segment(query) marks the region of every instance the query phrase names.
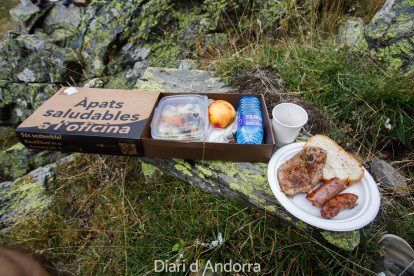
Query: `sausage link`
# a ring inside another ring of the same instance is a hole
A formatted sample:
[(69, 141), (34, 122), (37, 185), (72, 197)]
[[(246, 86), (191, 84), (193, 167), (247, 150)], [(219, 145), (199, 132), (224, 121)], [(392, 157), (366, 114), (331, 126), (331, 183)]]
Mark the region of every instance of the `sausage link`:
[(326, 202), (338, 194), (346, 189), (347, 187), (346, 183), (337, 177), (334, 177), (325, 182), (316, 189), (310, 193), (306, 196), (307, 199), (312, 202), (313, 205), (319, 208), (321, 208), (325, 203)]
[(337, 195), (325, 203), (322, 209), (321, 210), (321, 216), (329, 219), (334, 217), (342, 210), (348, 208), (353, 209), (356, 205), (356, 201), (358, 200), (358, 196), (354, 194), (350, 193), (343, 193)]

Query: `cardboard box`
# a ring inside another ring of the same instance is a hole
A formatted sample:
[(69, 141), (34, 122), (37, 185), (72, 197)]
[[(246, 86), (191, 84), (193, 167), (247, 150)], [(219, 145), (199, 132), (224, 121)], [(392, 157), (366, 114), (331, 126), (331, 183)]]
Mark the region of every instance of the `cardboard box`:
[(62, 88), (50, 98), (17, 128), (16, 132), (19, 139), (25, 146), (36, 149), (55, 150), (75, 152), (96, 153), (119, 155), (143, 156), (143, 150), (139, 139), (146, 125), (154, 105), (158, 99), (159, 93), (106, 89), (77, 88), (78, 92), (70, 95), (65, 94), (66, 88)]
[[(141, 136), (141, 140), (146, 158), (147, 157), (178, 158), (188, 159), (211, 160), (245, 161), (252, 162), (268, 162), (272, 154), (275, 144), (270, 120), (266, 109), (266, 105), (262, 95), (258, 95), (261, 100), (264, 128), (264, 136), (263, 143), (258, 145), (248, 145), (221, 143), (197, 142), (185, 142), (151, 139), (151, 131), (149, 125), (145, 128)], [(205, 95), (214, 100), (219, 99), (230, 102), (236, 108), (239, 97), (243, 94), (225, 93), (197, 93), (200, 95)], [(177, 95), (173, 93), (160, 93), (159, 100), (166, 96)], [(152, 120), (153, 112), (150, 117), (150, 121)]]
[[(39, 108), (16, 129), (17, 136), (24, 145), (30, 148), (37, 149), (118, 155), (209, 160), (221, 160), (259, 162), (267, 162), (271, 158), (275, 144), (270, 121), (263, 96), (259, 95), (261, 100), (264, 126), (264, 140), (262, 145), (247, 145), (220, 143), (173, 141), (152, 139), (150, 126), (155, 108), (162, 97), (178, 94), (172, 93), (148, 92), (129, 90), (82, 88), (75, 88), (79, 92), (69, 95), (65, 94), (66, 88), (62, 88)], [(220, 99), (228, 101), (236, 107), (241, 94), (223, 93), (197, 93), (201, 95), (206, 95), (211, 99)]]

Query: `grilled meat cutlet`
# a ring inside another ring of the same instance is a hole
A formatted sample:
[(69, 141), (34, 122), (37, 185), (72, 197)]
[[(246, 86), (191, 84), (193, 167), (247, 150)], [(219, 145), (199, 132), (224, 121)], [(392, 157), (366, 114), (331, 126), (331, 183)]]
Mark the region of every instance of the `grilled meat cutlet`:
[(280, 166), (277, 173), (280, 186), (282, 190), (286, 195), (291, 197), (300, 192), (310, 192), (313, 187), (322, 179), (323, 173), (323, 168), (325, 164), (327, 153), (324, 149), (317, 147), (305, 147), (302, 151), (297, 154)]

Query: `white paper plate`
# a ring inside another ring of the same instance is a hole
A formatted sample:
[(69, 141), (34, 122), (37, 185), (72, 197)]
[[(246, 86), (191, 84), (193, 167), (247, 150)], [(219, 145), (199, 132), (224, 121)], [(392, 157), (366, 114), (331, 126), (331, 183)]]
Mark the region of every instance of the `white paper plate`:
[(296, 195), (292, 198), (288, 198), (281, 190), (277, 176), (277, 169), (286, 161), (302, 150), (305, 143), (300, 142), (285, 146), (275, 152), (268, 165), (268, 180), (271, 188), (276, 198), (286, 210), (299, 219), (311, 225), (324, 229), (334, 231), (349, 231), (361, 228), (371, 222), (376, 216), (379, 210), (380, 204), (380, 194), (376, 184), (371, 175), (365, 170), (364, 176), (360, 182), (354, 184), (343, 192), (358, 194), (358, 205), (352, 209), (347, 209), (342, 211), (335, 217), (331, 219), (326, 219), (320, 216), (320, 209), (312, 205), (312, 203), (306, 199), (306, 193), (301, 193)]

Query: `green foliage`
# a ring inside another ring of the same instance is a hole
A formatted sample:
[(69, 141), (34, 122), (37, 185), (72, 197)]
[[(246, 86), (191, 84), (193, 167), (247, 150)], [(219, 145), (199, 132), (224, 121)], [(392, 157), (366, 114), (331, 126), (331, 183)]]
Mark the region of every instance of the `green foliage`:
[(276, 42), (266, 43), (257, 47), (250, 47), (228, 58), (224, 54), (217, 71), (229, 82), (233, 81), (233, 73), (238, 70), (249, 70), (259, 67), (272, 67), (280, 74), (290, 92), (297, 92), (305, 99), (313, 103), (327, 113), (332, 121), (346, 133), (348, 141), (361, 145), (368, 151), (383, 149), (385, 147), (392, 148), (397, 151), (412, 149), (414, 141), (414, 94), (412, 90), (414, 86), (414, 73), (404, 74), (396, 70), (385, 71), (368, 57), (352, 55), (343, 49), (338, 49), (332, 39), (326, 38), (313, 43), (304, 41)]
[(284, 20), (286, 24), (292, 25), (296, 29), (308, 31), (316, 28), (324, 31), (331, 32), (335, 31), (342, 22), (345, 17), (361, 17), (365, 23), (368, 23), (378, 10), (382, 7), (386, 0), (372, 0), (368, 1), (364, 0), (342, 0), (330, 1), (316, 0), (314, 1), (297, 1), (301, 4), (294, 4), (295, 1), (290, 1), (286, 16)]
[(184, 245), (185, 243), (183, 239), (180, 239), (178, 243), (177, 241), (176, 245), (175, 243), (171, 250), (174, 252), (178, 252), (182, 250), (184, 247)]

